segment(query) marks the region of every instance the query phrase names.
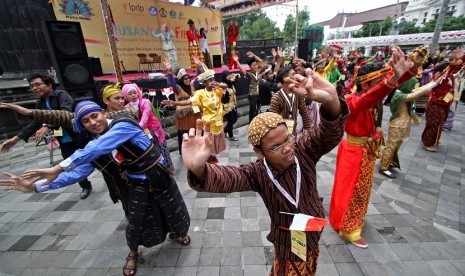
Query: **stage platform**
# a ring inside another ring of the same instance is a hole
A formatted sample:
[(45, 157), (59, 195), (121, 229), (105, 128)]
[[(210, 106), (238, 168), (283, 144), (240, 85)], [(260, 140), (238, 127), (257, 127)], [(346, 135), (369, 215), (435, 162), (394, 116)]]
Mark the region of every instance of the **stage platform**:
[[(149, 79), (149, 73), (153, 73), (151, 72), (146, 71), (145, 73), (141, 72), (137, 72), (127, 73), (123, 74), (123, 81), (124, 83), (135, 82), (136, 80), (145, 79)], [(117, 81), (116, 76), (115, 74), (106, 74), (102, 76), (95, 76), (94, 79), (96, 81), (102, 81), (115, 82)], [(211, 70), (214, 70), (216, 75), (221, 74), (224, 70), (228, 70), (231, 72), (239, 72), (239, 69), (235, 69), (229, 70), (228, 66), (225, 66), (221, 67), (214, 68)], [(186, 69), (186, 72), (192, 77), (196, 76), (196, 73), (194, 72), (190, 69)], [(245, 64), (240, 65), (247, 71), (249, 70), (249, 65)], [(153, 72), (157, 72), (164, 73), (166, 72), (161, 70), (156, 70)]]

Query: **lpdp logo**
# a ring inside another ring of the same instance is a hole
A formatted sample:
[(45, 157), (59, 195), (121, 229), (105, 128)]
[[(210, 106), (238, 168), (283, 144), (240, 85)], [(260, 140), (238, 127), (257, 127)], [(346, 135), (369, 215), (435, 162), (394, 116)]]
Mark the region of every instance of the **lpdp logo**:
[(128, 10), (132, 12), (137, 12), (141, 13), (145, 11), (145, 9), (143, 5), (137, 4), (132, 4), (129, 2), (127, 3), (123, 3), (122, 5), (123, 9)]

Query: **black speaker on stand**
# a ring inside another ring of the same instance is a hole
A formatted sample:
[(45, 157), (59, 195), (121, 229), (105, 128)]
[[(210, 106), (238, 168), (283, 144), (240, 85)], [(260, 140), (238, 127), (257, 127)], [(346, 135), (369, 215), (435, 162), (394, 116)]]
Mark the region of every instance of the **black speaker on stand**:
[(311, 58), (312, 52), (312, 48), (313, 40), (309, 39), (301, 39), (299, 40), (298, 49), (298, 57), (307, 61)]
[(57, 73), (58, 80), (61, 87), (71, 94), (76, 103), (85, 100), (96, 100), (96, 89), (85, 43), (81, 27), (79, 22), (61, 21), (54, 21), (46, 20), (42, 22), (43, 30), (52, 61)]
[(89, 61), (91, 68), (93, 76), (102, 76), (103, 74), (103, 72), (101, 64), (100, 58), (96, 57), (89, 57)]

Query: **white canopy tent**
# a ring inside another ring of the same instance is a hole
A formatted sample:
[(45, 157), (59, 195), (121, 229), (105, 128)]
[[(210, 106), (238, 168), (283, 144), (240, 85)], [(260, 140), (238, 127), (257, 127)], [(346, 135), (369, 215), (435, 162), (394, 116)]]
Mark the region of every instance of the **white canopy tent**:
[[(430, 44), (432, 40), (434, 33), (419, 33), (417, 34), (395, 35), (387, 36), (367, 37), (361, 38), (339, 39), (332, 40), (328, 40), (324, 43), (329, 46), (334, 45), (342, 47), (346, 49), (351, 48), (355, 48), (363, 46), (365, 47), (380, 46), (393, 45), (391, 44), (400, 45), (407, 45)], [(439, 40), (439, 43), (450, 43), (465, 42), (465, 30), (461, 30), (457, 31), (449, 31), (441, 32)]]

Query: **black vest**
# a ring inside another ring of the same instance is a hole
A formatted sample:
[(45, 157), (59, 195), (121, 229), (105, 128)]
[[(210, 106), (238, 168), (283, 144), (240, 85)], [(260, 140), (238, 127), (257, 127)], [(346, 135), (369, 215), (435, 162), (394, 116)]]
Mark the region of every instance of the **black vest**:
[[(93, 165), (101, 172), (109, 190), (110, 196), (113, 202), (115, 203), (121, 200), (124, 206), (127, 201), (127, 178), (124, 171), (137, 174), (145, 174), (149, 179), (151, 183), (155, 182), (159, 182), (160, 176), (155, 176), (154, 173), (159, 168), (164, 168), (158, 163), (162, 156), (153, 143), (145, 150), (142, 149), (137, 145), (128, 140), (117, 148), (118, 152), (123, 155), (124, 161), (120, 164), (115, 161), (111, 153), (103, 155), (92, 161)], [(127, 114), (118, 114), (113, 120), (109, 126), (109, 130), (116, 124), (120, 122), (128, 122), (140, 128), (138, 122), (131, 116)], [(167, 173), (169, 171), (165, 169)]]

